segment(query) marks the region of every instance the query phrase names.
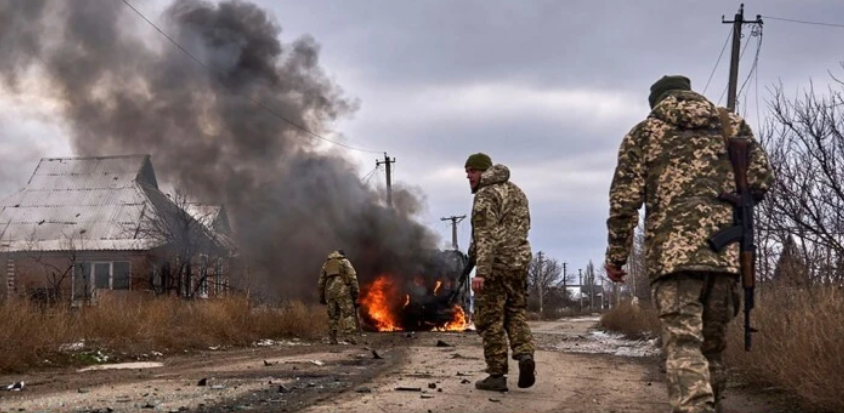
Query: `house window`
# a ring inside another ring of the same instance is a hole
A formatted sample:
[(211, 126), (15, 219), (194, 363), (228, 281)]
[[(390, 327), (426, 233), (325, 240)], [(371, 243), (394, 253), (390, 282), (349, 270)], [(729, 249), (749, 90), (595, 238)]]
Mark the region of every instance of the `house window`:
[(98, 289), (113, 290), (126, 290), (130, 289), (130, 272), (131, 267), (130, 262), (123, 261), (107, 262), (83, 262), (77, 263), (74, 267), (74, 287), (74, 296), (88, 296), (85, 293), (88, 285)]

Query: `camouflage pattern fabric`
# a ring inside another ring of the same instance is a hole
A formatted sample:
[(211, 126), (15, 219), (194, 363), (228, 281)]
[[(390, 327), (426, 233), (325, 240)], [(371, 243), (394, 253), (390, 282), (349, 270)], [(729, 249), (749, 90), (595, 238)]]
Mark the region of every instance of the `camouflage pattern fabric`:
[(683, 272), (659, 279), (652, 286), (652, 295), (660, 318), (663, 349), (665, 356), (669, 398), (674, 413), (714, 412), (726, 383), (726, 371), (721, 357), (726, 347), (726, 329), (729, 322), (737, 315), (741, 300), (738, 276), (717, 273)]
[[(608, 234), (607, 263), (620, 267), (625, 264), (631, 250), (634, 229), (639, 219), (638, 210), (644, 202), (646, 208), (645, 227), (646, 263), (651, 282), (662, 276), (681, 271), (708, 271), (738, 273), (738, 245), (732, 243), (721, 255), (711, 250), (707, 243), (709, 237), (733, 223), (732, 206), (716, 199), (719, 193), (735, 191), (734, 177), (722, 131), (721, 118), (715, 105), (693, 91), (673, 91), (659, 103), (645, 120), (634, 127), (623, 140), (618, 155), (618, 161), (610, 191), (610, 210), (607, 222)], [(751, 138), (748, 183), (754, 194), (763, 195), (773, 182), (773, 174), (763, 148), (753, 138), (749, 126), (738, 116), (730, 113), (731, 129), (735, 136), (745, 136)]]
[(345, 336), (352, 336), (356, 335), (356, 325), (354, 304), (350, 297), (341, 297), (339, 298), (331, 298), (327, 300), (327, 307), (329, 319), (328, 323), (329, 333), (329, 337), (332, 342), (336, 342), (339, 334)]
[(526, 268), (532, 257), (531, 247), (527, 238), (531, 225), (528, 201), (523, 191), (516, 185), (509, 181), (510, 173), (506, 166), (497, 164), (482, 173), (475, 195), (471, 219), (472, 227), (472, 240), (469, 250), (469, 257), (476, 262), (476, 277), (488, 278), (496, 274), (522, 276), (517, 269)]
[(359, 287), (356, 272), (350, 261), (338, 252), (334, 251), (329, 255), (327, 260), (322, 266), (318, 283), (320, 302), (326, 302), (328, 307), (329, 325), (329, 334), (332, 341), (336, 341), (337, 334), (340, 322), (344, 323), (343, 334), (352, 334), (356, 331), (355, 314), (353, 299), (357, 299), (359, 292)]
[(508, 337), (514, 361), (521, 355), (526, 354), (533, 356), (535, 348), (531, 332), (526, 320), (526, 305), (527, 301), (525, 293), (524, 282), (515, 274), (498, 274), (486, 281), (483, 290), (474, 297), (477, 308), (475, 319), (476, 328), (483, 341), (484, 354), (487, 365), (487, 371), (490, 375), (507, 374), (508, 370)]
[(527, 239), (530, 228), (530, 217), (528, 200), (522, 190), (509, 180), (510, 170), (504, 165), (494, 165), (482, 173), (475, 195), (472, 214), (472, 242), (469, 249), (469, 255), (476, 263), (476, 277), (485, 278), (484, 289), (475, 295), (476, 312), (475, 321), (478, 333), (482, 336), (488, 374), (506, 374), (508, 369), (507, 356), (508, 352), (507, 337), (513, 352), (513, 358), (523, 354), (534, 354), (533, 338), (525, 318), (527, 267), (532, 257), (531, 247)]

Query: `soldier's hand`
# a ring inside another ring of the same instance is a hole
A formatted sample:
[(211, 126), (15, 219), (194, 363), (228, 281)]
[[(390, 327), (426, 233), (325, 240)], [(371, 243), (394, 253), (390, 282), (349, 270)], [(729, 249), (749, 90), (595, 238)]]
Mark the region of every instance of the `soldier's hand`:
[(483, 290), (484, 284), (484, 278), (482, 277), (477, 277), (477, 276), (472, 279), (472, 289), (477, 293), (481, 292)]
[(609, 279), (613, 281), (613, 282), (622, 283), (624, 282), (623, 278), (626, 276), (626, 272), (623, 269), (611, 264), (607, 263), (604, 267), (605, 270)]

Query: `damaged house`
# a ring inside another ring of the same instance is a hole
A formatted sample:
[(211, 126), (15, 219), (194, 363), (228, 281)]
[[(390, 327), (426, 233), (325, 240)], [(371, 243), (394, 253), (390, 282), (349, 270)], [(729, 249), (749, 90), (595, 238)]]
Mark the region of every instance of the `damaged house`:
[(44, 302), (71, 302), (77, 305), (104, 297), (132, 294), (176, 294), (187, 298), (210, 297), (227, 293), (237, 266), (237, 249), (229, 236), (231, 231), (225, 209), (219, 206), (190, 203), (184, 194), (166, 195), (159, 188), (149, 155), (41, 159), (25, 187), (0, 201), (0, 297), (24, 296)]

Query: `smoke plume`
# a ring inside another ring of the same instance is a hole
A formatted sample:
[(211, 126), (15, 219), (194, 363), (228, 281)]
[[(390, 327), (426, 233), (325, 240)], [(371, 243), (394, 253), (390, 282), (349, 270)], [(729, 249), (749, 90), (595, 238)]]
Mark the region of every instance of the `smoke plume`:
[(420, 208), (418, 196), (394, 187), (402, 207), (391, 210), (382, 206), (381, 196), (361, 183), (357, 172), (342, 150), (315, 151), (322, 141), (269, 113), (267, 109), (318, 134), (325, 134), (332, 122), (355, 111), (358, 104), (328, 78), (319, 63), (319, 44), (309, 36), (281, 42), (281, 27), (269, 13), (246, 1), (225, 1), (218, 4), (195, 0), (175, 0), (162, 15), (147, 16), (204, 65), (196, 64), (143, 21), (124, 3), (112, 0), (76, 2), (31, 0), (0, 3), (0, 78), (12, 93), (32, 93), (22, 86), (21, 78), (32, 75), (45, 85), (38, 90), (60, 103), (75, 152), (80, 156), (150, 153), (160, 181), (178, 183), (199, 200), (226, 204), (241, 247), (249, 259), (251, 274), (276, 296), (291, 295), (314, 297), (319, 267), (330, 250), (344, 248), (364, 279), (385, 271), (414, 273), (420, 250), (434, 248), (437, 241), (432, 233), (412, 220), (412, 214)]

